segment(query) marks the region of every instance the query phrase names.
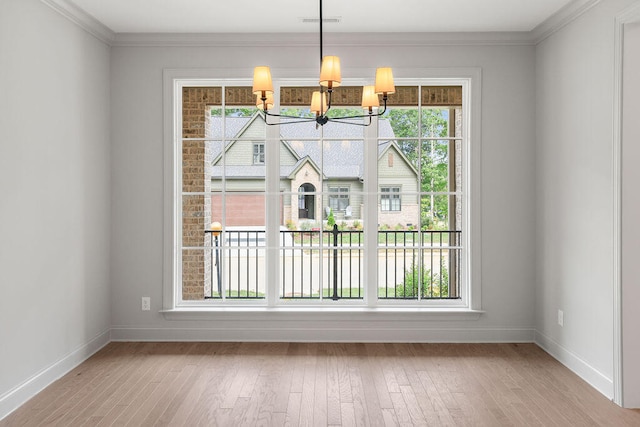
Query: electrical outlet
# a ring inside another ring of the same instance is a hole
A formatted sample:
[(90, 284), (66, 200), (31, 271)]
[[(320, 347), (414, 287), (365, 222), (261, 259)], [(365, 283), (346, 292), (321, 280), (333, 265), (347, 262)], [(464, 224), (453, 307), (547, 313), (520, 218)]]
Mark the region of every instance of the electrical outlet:
[(144, 311), (150, 311), (150, 297), (142, 297), (141, 304), (141, 310)]
[(558, 317), (557, 321), (559, 326), (563, 327), (564, 325), (564, 313), (562, 310), (558, 310)]

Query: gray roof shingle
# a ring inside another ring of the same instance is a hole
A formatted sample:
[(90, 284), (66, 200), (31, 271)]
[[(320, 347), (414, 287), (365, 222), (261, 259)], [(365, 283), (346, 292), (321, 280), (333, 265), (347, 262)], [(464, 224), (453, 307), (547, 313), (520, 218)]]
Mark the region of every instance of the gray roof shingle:
[[(330, 122), (321, 128), (316, 129), (315, 121), (304, 123), (293, 123), (279, 126), (281, 137), (295, 153), (299, 159), (309, 156), (317, 166), (322, 165), (322, 169), (326, 178), (341, 179), (359, 179), (363, 177), (364, 144), (363, 135), (363, 127), (341, 122)], [(228, 146), (233, 143), (233, 139), (242, 137), (238, 134), (253, 120), (262, 120), (255, 116), (251, 117), (227, 117), (224, 131)], [(226, 176), (238, 178), (265, 177), (265, 168), (262, 164), (252, 166), (227, 166), (225, 170)], [(394, 138), (393, 130), (388, 120), (379, 119), (379, 136), (390, 139), (378, 143), (378, 153), (381, 154)], [(222, 135), (222, 121), (220, 117), (212, 117), (212, 135)], [(286, 178), (297, 165), (281, 166), (281, 176)], [(222, 143), (213, 142), (214, 159), (218, 157), (222, 150)], [(222, 166), (213, 166), (213, 176), (220, 176), (222, 172)], [(312, 139), (321, 137), (323, 131), (325, 140), (322, 149), (319, 141)]]

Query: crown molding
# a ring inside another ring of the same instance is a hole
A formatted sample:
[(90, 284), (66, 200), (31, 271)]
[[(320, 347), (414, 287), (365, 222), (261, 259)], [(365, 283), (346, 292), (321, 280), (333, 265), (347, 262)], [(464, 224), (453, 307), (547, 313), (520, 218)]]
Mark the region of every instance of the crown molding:
[[(317, 33), (116, 33), (112, 46), (137, 47), (281, 47), (296, 47), (317, 46), (319, 42)], [(377, 46), (436, 46), (469, 45), (475, 46), (490, 45), (532, 45), (529, 32), (478, 32), (456, 33), (425, 33), (324, 33), (324, 46), (353, 46), (358, 47)]]
[[(318, 46), (318, 35), (314, 33), (116, 33), (68, 0), (40, 0), (45, 4), (101, 41), (111, 46), (128, 47), (273, 47)], [(536, 45), (568, 24), (599, 3), (602, 0), (573, 0), (531, 31), (517, 32), (458, 32), (382, 33), (325, 33), (325, 46), (355, 46), (360, 47), (379, 46), (493, 46), (516, 45)]]
[(538, 44), (576, 19), (593, 7), (597, 5), (602, 0), (573, 0), (558, 11), (531, 31), (531, 39), (534, 44)]
[(66, 0), (41, 0), (41, 2), (48, 6), (99, 40), (106, 44), (111, 45), (115, 37), (115, 33), (109, 28), (83, 10)]

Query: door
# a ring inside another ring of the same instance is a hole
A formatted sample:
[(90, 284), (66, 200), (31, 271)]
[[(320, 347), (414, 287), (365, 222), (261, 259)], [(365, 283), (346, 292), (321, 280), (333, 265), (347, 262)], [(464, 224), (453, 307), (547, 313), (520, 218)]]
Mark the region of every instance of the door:
[[(315, 219), (315, 188), (312, 184), (306, 183), (299, 187), (298, 206), (299, 213), (298, 214), (299, 219)], [(312, 194), (305, 194), (310, 193)]]

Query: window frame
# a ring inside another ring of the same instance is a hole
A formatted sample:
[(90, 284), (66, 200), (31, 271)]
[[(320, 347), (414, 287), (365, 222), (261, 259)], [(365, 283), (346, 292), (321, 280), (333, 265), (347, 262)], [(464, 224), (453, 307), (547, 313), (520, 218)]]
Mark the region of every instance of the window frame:
[[(394, 186), (386, 185), (380, 187), (380, 206), (382, 212), (402, 212), (402, 207), (401, 186)], [(384, 209), (382, 200), (388, 200), (389, 204), (389, 209)], [(393, 209), (393, 200), (397, 200), (398, 207), (397, 209)], [(387, 190), (385, 195), (385, 189)]]
[[(463, 97), (466, 101), (463, 106), (463, 126), (467, 130), (464, 140), (466, 154), (463, 165), (466, 193), (465, 199), (468, 215), (465, 220), (466, 234), (466, 268), (464, 272), (466, 287), (465, 295), (460, 304), (448, 305), (440, 304), (402, 307), (402, 313), (428, 313), (445, 315), (462, 314), (462, 318), (475, 318), (482, 312), (481, 291), (481, 269), (480, 164), (481, 137), (480, 120), (481, 104), (480, 93), (481, 71), (477, 68), (463, 69), (413, 70), (414, 75), (422, 75), (421, 79), (398, 79), (397, 84), (439, 85), (454, 84), (463, 86)], [(165, 221), (163, 288), (163, 313), (169, 319), (190, 318), (182, 315), (197, 308), (200, 313), (216, 313), (220, 307), (203, 304), (185, 304), (178, 293), (180, 289), (177, 279), (180, 275), (180, 267), (176, 261), (176, 248), (180, 242), (180, 205), (176, 199), (180, 194), (179, 178), (181, 167), (181, 157), (175, 141), (180, 138), (181, 120), (181, 86), (214, 85), (216, 81), (224, 81), (226, 85), (250, 85), (250, 80), (229, 79), (219, 75), (221, 70), (165, 70), (164, 78), (165, 148)], [(374, 177), (365, 184), (365, 191), (369, 200), (374, 193), (366, 189), (377, 188), (376, 165), (372, 160), (377, 160), (376, 150), (366, 150), (365, 168), (367, 176)], [(267, 176), (267, 199), (277, 200), (279, 196), (278, 182), (270, 184)], [(275, 295), (270, 295), (263, 308), (271, 310), (280, 309), (287, 311), (286, 307), (276, 304)], [(372, 303), (370, 294), (362, 307), (385, 313), (385, 305)], [(377, 214), (377, 209), (368, 209), (364, 219), (371, 224)], [(277, 156), (276, 150), (266, 150), (266, 165), (268, 171), (270, 158)], [(308, 85), (312, 80), (287, 80), (286, 85), (303, 83)], [(308, 308), (310, 312), (323, 312), (327, 307), (316, 306)], [(279, 220), (271, 214), (271, 221), (267, 217), (267, 228)], [(277, 243), (277, 236), (273, 235), (267, 239), (267, 245)], [(375, 249), (375, 242), (370, 238), (365, 250)], [(348, 312), (358, 312), (358, 306), (346, 306)], [(242, 304), (246, 307), (224, 307), (230, 309), (247, 310), (250, 305)], [(271, 272), (269, 280), (278, 277)], [(281, 82), (274, 82), (278, 91)], [(273, 133), (266, 138), (267, 142), (273, 137)], [(254, 307), (250, 309), (261, 311), (260, 307)], [(247, 72), (238, 75), (251, 75)], [(277, 162), (271, 168), (277, 167)], [(404, 74), (411, 72), (407, 69)], [(233, 73), (233, 69), (226, 72)]]
[[(347, 207), (350, 205), (350, 186), (346, 185), (328, 185), (328, 205), (333, 212), (345, 212)], [(346, 204), (340, 202), (346, 199)], [(334, 208), (333, 204), (337, 204), (338, 206)], [(340, 206), (342, 203), (344, 206), (342, 209)], [(337, 201), (334, 203), (332, 202)]]
[[(265, 143), (263, 142), (253, 142), (253, 165), (264, 165), (265, 163)], [(257, 154), (256, 152), (256, 147), (258, 150)], [(258, 161), (256, 161), (256, 157), (258, 157)]]

